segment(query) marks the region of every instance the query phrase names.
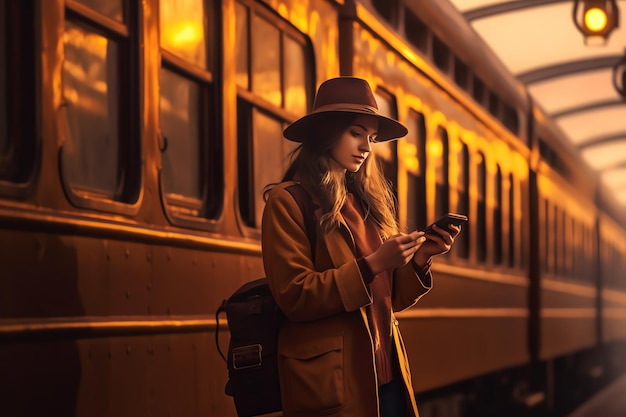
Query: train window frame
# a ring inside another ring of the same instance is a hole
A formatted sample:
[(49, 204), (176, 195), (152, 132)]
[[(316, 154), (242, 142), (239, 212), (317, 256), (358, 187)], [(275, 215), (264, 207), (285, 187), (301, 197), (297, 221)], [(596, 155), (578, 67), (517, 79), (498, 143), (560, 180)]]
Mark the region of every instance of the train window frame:
[(516, 228), (516, 194), (515, 192), (516, 188), (515, 175), (511, 172), (508, 176), (508, 191), (507, 195), (508, 205), (508, 214), (507, 218), (508, 226), (508, 240), (507, 263), (510, 269), (516, 267), (516, 260), (517, 248), (516, 241), (517, 237)]
[(487, 231), (487, 221), (488, 217), (487, 208), (487, 194), (488, 174), (486, 156), (485, 152), (479, 151), (476, 155), (476, 161), (475, 165), (476, 173), (476, 219), (475, 223), (476, 231), (476, 259), (478, 263), (486, 263), (488, 260), (488, 247), (487, 240), (489, 235)]
[[(166, 123), (163, 111), (164, 89), (159, 92), (159, 147), (161, 162), (158, 173), (158, 182), (160, 197), (165, 216), (170, 224), (185, 228), (209, 231), (215, 230), (218, 226), (224, 209), (224, 147), (219, 110), (220, 93), (218, 84), (220, 59), (214, 43), (222, 42), (222, 36), (215, 22), (221, 21), (221, 10), (217, 1), (203, 1), (204, 6), (203, 33), (203, 54), (204, 62), (198, 62), (163, 44), (162, 35), (161, 9), (159, 12), (159, 47), (160, 53), (159, 84), (163, 85), (167, 73), (170, 79), (178, 78), (180, 87), (187, 83), (187, 98), (194, 98), (190, 103), (190, 115), (195, 116), (192, 130), (195, 134), (186, 148), (188, 152), (193, 147), (198, 157), (194, 164), (196, 170), (190, 174), (195, 184), (195, 195), (176, 192), (181, 190), (168, 187), (168, 176), (176, 176), (171, 172), (166, 172), (169, 168), (165, 160), (171, 141), (164, 129)], [(174, 159), (171, 166), (177, 166)]]
[(426, 55), (429, 55), (432, 43), (432, 32), (419, 16), (407, 6), (404, 10), (404, 35), (409, 43), (415, 46), (419, 50)]
[(438, 143), (438, 147), (441, 151), (441, 155), (433, 161), (434, 189), (434, 194), (433, 199), (434, 205), (428, 219), (432, 221), (450, 211), (450, 147), (450, 141), (447, 129), (443, 126), (438, 126), (436, 130), (435, 139)]
[(36, 22), (38, 14), (38, 2), (32, 0), (22, 1), (9, 0), (0, 5), (3, 21), (1, 27), (4, 31), (0, 39), (3, 56), (18, 57), (12, 60), (4, 59), (2, 65), (12, 63), (3, 68), (0, 72), (2, 86), (0, 96), (2, 103), (0, 107), (0, 124), (5, 128), (0, 133), (0, 194), (9, 198), (24, 199), (33, 193), (41, 162), (41, 140), (39, 136), (39, 109), (36, 105), (36, 90), (39, 67), (35, 59), (40, 47), (40, 29)]
[(437, 36), (433, 34), (431, 43), (432, 47), (431, 53), (433, 62), (437, 68), (445, 74), (449, 74), (452, 68), (454, 55), (448, 45), (442, 40)]
[(471, 72), (468, 65), (455, 55), (453, 57), (453, 78), (456, 84), (466, 92), (470, 90), (471, 80)]
[(400, 20), (400, 15), (402, 0), (372, 0), (372, 4), (377, 13), (386, 21), (391, 25), (395, 27), (397, 26)]
[[(282, 150), (281, 171), (276, 173), (275, 183), (280, 181), (289, 161), (289, 156), (297, 144), (283, 139), (282, 132), (287, 125), (303, 115), (291, 108), (286, 107), (287, 94), (284, 89), (291, 78), (287, 73), (290, 68), (286, 61), (285, 50), (287, 46), (299, 45), (302, 52), (302, 68), (304, 72), (301, 77), (304, 99), (301, 111), (305, 113), (311, 108), (315, 89), (315, 78), (314, 54), (311, 40), (283, 17), (275, 13), (259, 2), (251, 0), (236, 0), (236, 7), (241, 16), (237, 17), (238, 42), (245, 41), (244, 48), (235, 48), (246, 54), (246, 57), (237, 57), (238, 68), (237, 81), (237, 202), (235, 212), (241, 233), (247, 237), (258, 239), (260, 234), (263, 194), (263, 188), (270, 184), (256, 184), (254, 174), (257, 169), (259, 153), (255, 151), (255, 143), (259, 143), (260, 137), (257, 128), (262, 128), (262, 124), (254, 126), (255, 114), (259, 120), (273, 120), (281, 124), (281, 134), (264, 140), (275, 140)], [(255, 88), (253, 75), (254, 67), (254, 49), (256, 45), (252, 36), (252, 24), (254, 16), (263, 20), (278, 31), (278, 66), (280, 85), (280, 103), (263, 96), (262, 91)], [(244, 20), (245, 27), (239, 25)], [(247, 71), (240, 75), (239, 71)]]
[[(408, 133), (405, 139), (401, 139), (398, 145), (403, 147), (399, 154), (402, 158), (405, 175), (399, 176), (399, 190), (406, 188), (406, 201), (403, 207), (404, 213), (401, 213), (401, 219), (405, 219), (407, 230), (422, 230), (427, 226), (426, 199), (426, 172), (427, 168), (426, 147), (426, 120), (424, 114), (413, 109), (409, 109), (407, 119), (407, 123)], [(406, 181), (406, 185), (403, 188), (400, 183), (401, 180)]]
[[(457, 154), (458, 171), (457, 186), (457, 212), (464, 214), (469, 214), (471, 202), (470, 189), (470, 153), (468, 145), (461, 141), (460, 151)], [(471, 235), (470, 228), (466, 226), (458, 237), (454, 252), (457, 258), (468, 260), (470, 256)]]
[[(398, 168), (399, 164), (398, 155), (398, 140), (394, 140), (377, 143), (373, 143), (372, 147), (378, 163), (388, 181), (390, 181), (394, 195), (398, 198)], [(398, 110), (397, 99), (392, 93), (381, 86), (377, 86), (374, 90), (374, 96), (378, 106), (378, 112), (382, 115), (397, 120), (398, 118)], [(382, 153), (390, 157), (387, 159), (382, 156)]]
[[(64, 34), (68, 23), (117, 43), (118, 51), (116, 70), (117, 82), (115, 106), (115, 116), (118, 120), (117, 135), (117, 154), (116, 187), (108, 192), (97, 190), (90, 190), (82, 186), (77, 187), (71, 183), (67, 163), (68, 140), (63, 133), (63, 142), (59, 149), (59, 169), (61, 182), (67, 198), (73, 206), (85, 209), (131, 216), (138, 212), (142, 196), (143, 177), (142, 173), (141, 152), (139, 75), (140, 63), (139, 51), (141, 43), (139, 25), (139, 2), (135, 0), (128, 0), (123, 3), (125, 20), (123, 23), (101, 14), (76, 0), (65, 0), (63, 26)], [(65, 107), (60, 121), (63, 126), (67, 123), (67, 110)]]
[(550, 258), (549, 254), (550, 242), (549, 223), (550, 203), (548, 199), (543, 196), (540, 196), (538, 205), (539, 217), (539, 258), (541, 273), (544, 274), (548, 274), (550, 270)]
[(504, 241), (503, 236), (503, 184), (504, 186), (502, 170), (499, 163), (496, 163), (493, 181), (493, 191), (494, 201), (491, 218), (493, 219), (492, 233), (493, 249), (492, 253), (493, 264), (498, 266), (502, 265), (504, 257), (503, 244)]

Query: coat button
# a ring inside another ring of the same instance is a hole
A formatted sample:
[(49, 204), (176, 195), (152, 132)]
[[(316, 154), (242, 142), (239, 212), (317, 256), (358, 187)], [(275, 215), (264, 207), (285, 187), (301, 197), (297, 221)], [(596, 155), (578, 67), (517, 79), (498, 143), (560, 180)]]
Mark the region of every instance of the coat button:
[(394, 320), (394, 326), (398, 326), (399, 324), (398, 320)]

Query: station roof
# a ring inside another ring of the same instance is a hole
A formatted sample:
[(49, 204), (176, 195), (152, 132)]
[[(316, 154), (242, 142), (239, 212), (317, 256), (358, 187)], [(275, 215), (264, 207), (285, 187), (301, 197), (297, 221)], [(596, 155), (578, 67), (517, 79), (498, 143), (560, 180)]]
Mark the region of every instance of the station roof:
[(606, 43), (599, 45), (588, 44), (574, 22), (574, 0), (450, 0), (514, 75), (527, 86), (532, 97), (555, 121), (572, 143), (579, 149), (582, 156), (600, 175), (622, 205), (626, 208), (626, 100), (621, 97), (614, 85), (613, 67), (626, 55), (626, 0), (618, 0), (619, 26), (610, 35)]

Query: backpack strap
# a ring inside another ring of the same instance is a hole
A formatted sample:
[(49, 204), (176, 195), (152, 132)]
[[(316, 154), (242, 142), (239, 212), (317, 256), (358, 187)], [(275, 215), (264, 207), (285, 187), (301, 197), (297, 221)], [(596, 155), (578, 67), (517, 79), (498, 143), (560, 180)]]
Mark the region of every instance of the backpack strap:
[[(297, 203), (303, 215), (305, 222), (305, 228), (310, 244), (313, 262), (314, 263), (316, 246), (317, 228), (314, 210), (315, 212), (315, 206), (311, 197), (301, 184), (297, 183), (289, 186), (286, 189), (292, 196)], [(215, 339), (218, 352), (226, 364), (228, 362), (219, 344), (219, 317), (221, 313), (225, 313), (228, 300), (224, 299), (216, 311), (215, 315), (216, 321)]]
[(215, 338), (217, 348), (218, 352), (223, 359), (226, 364), (228, 362), (227, 361), (226, 357), (222, 351), (219, 342), (219, 328), (220, 326), (219, 321), (219, 317), (220, 313), (222, 313), (226, 311), (226, 305), (227, 301), (228, 300), (224, 299), (216, 311), (215, 316), (216, 321)]
[(317, 228), (315, 214), (314, 215), (315, 207), (313, 201), (310, 195), (301, 184), (297, 183), (288, 187), (284, 188), (290, 193), (297, 203), (304, 217), (306, 233), (309, 239), (313, 263), (315, 263), (315, 256), (317, 232)]

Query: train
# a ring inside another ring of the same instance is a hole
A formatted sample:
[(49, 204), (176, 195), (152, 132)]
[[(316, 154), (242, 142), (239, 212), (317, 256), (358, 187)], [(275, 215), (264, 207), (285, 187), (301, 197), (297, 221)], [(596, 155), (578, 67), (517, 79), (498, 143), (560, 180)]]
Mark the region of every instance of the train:
[(556, 126), (447, 0), (6, 0), (0, 3), (0, 182), (0, 412), (3, 416), (236, 417), (233, 399), (225, 394), (227, 368), (216, 347), (228, 345), (227, 324), (214, 316), (221, 302), (246, 282), (263, 276), (260, 223), (265, 185), (280, 180), (293, 146), (281, 136), (283, 128), (310, 110), (317, 85), (329, 78), (344, 75), (363, 77), (372, 85), (381, 113), (398, 119), (410, 129), (406, 138), (373, 146), (397, 197), (399, 223), (408, 231), (422, 228), (445, 212), (465, 213), (470, 219), (451, 251), (433, 263), (434, 286), (428, 297), (398, 315), (411, 365), (421, 417), (563, 416), (626, 369), (626, 218), (621, 207)]

